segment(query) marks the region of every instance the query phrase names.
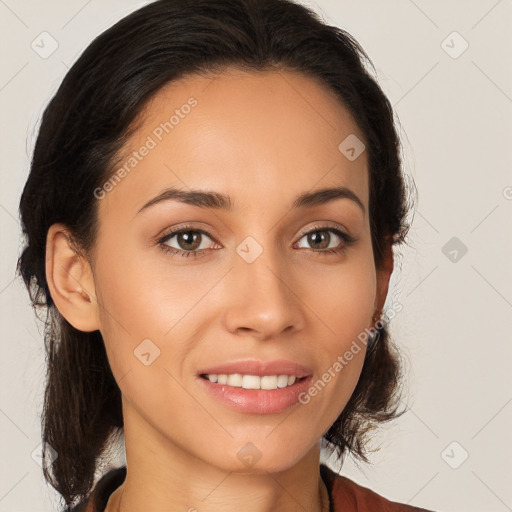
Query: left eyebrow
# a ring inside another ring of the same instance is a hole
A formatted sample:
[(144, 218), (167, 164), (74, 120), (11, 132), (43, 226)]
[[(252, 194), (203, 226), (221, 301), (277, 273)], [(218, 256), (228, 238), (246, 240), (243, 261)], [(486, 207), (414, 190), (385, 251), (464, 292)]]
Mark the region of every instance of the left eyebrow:
[[(229, 196), (215, 191), (189, 190), (182, 190), (171, 187), (164, 190), (158, 195), (142, 206), (137, 213), (139, 213), (153, 205), (165, 201), (173, 200), (203, 208), (220, 209), (231, 211), (233, 210), (233, 202)], [(298, 196), (292, 204), (292, 209), (311, 207), (324, 204), (334, 200), (343, 198), (348, 199), (356, 203), (365, 214), (365, 207), (357, 195), (351, 189), (344, 187), (331, 187), (304, 193)]]
[(298, 196), (291, 207), (295, 209), (303, 207), (310, 207), (318, 205), (321, 205), (334, 200), (343, 198), (348, 199), (356, 203), (361, 209), (364, 214), (365, 212), (365, 206), (356, 194), (350, 189), (346, 187), (332, 187), (317, 190), (312, 192), (307, 192)]

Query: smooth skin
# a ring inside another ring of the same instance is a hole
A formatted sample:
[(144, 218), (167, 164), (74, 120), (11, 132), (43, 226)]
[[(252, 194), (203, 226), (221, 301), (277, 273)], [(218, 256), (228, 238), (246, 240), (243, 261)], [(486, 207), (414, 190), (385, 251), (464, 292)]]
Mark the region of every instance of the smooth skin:
[[(361, 350), (307, 405), (297, 404), (278, 414), (247, 414), (231, 409), (210, 396), (197, 374), (200, 369), (239, 359), (273, 360), (286, 359), (312, 367), (314, 383), (348, 349), (359, 333), (374, 325), (373, 314), (383, 309), (393, 265), (391, 244), (383, 268), (375, 268), (370, 234), (368, 172), (366, 152), (351, 162), (337, 147), (350, 133), (365, 141), (353, 118), (328, 88), (314, 79), (293, 71), (246, 72), (231, 68), (212, 76), (192, 75), (164, 87), (146, 107), (137, 128), (119, 161), (121, 166), (171, 114), (193, 96), (198, 104), (99, 202), (99, 230), (94, 250), (86, 258), (72, 250), (64, 224), (54, 224), (47, 234), (47, 274), (51, 294), (59, 311), (76, 329), (101, 332), (113, 373), (122, 393), (127, 470), (126, 480), (109, 499), (107, 512), (166, 511), (230, 512), (321, 511), (325, 488), (319, 474), (320, 440), (347, 404), (360, 376), (366, 350)], [(231, 196), (232, 210), (208, 208), (167, 200), (138, 211), (167, 187), (219, 192)], [(292, 203), (300, 194), (334, 186), (347, 187), (359, 198), (365, 209), (349, 198), (338, 198), (319, 205), (292, 209)], [(197, 234), (196, 257), (165, 253), (163, 246), (190, 252), (190, 238), (180, 241), (179, 235), (158, 243), (170, 229), (184, 226), (207, 231), (208, 235)], [(150, 365), (142, 364), (133, 352), (148, 338), (161, 352)], [(264, 251), (250, 264), (235, 250), (250, 235)], [(236, 455), (250, 441), (262, 457), (250, 467)], [(349, 244), (328, 229), (339, 227), (357, 240)], [(326, 248), (343, 248), (339, 253), (327, 253)]]

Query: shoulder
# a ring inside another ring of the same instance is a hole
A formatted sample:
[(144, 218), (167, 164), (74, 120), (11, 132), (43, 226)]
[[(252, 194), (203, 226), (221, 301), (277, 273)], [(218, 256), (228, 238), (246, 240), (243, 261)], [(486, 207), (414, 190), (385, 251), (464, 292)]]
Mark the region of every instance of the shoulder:
[(103, 512), (110, 496), (124, 481), (126, 476), (126, 467), (124, 466), (109, 471), (104, 475), (100, 479), (96, 484), (90, 495), (84, 500), (79, 503), (74, 507), (66, 510), (63, 512)]
[(346, 477), (337, 474), (324, 464), (320, 464), (321, 475), (328, 489), (333, 507), (332, 512), (403, 512), (433, 512), (426, 509), (416, 507), (391, 501), (378, 494), (370, 489), (360, 485)]

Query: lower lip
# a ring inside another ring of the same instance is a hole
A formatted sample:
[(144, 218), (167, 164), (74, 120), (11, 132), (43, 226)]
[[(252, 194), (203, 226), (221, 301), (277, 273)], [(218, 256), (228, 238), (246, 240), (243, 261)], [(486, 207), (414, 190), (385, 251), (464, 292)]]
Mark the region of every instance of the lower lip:
[(298, 398), (300, 394), (308, 389), (312, 376), (308, 376), (300, 380), (296, 381), (293, 385), (273, 390), (247, 390), (243, 388), (230, 386), (211, 382), (207, 379), (199, 377), (199, 379), (210, 393), (221, 402), (232, 409), (240, 412), (256, 414), (266, 414), (279, 413), (298, 403)]

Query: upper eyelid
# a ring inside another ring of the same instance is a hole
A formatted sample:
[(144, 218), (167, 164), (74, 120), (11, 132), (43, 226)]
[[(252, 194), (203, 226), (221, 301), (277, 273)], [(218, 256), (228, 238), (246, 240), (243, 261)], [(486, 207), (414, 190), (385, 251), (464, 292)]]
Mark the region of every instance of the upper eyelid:
[(312, 232), (324, 230), (327, 231), (333, 230), (336, 231), (340, 231), (344, 234), (349, 235), (348, 230), (341, 225), (336, 223), (335, 224), (334, 226), (325, 224), (327, 225), (318, 224), (302, 230), (299, 236), (301, 237)]
[(210, 233), (204, 229), (190, 226), (183, 226), (185, 227), (180, 227), (174, 230), (170, 230), (170, 231), (159, 236), (158, 237), (157, 242), (161, 242), (166, 239), (168, 239), (180, 233), (189, 231), (198, 232), (207, 236), (213, 240), (216, 241), (215, 237)]

